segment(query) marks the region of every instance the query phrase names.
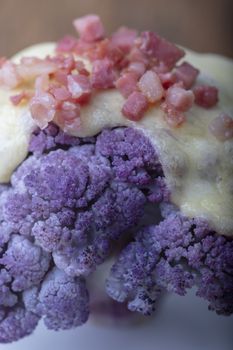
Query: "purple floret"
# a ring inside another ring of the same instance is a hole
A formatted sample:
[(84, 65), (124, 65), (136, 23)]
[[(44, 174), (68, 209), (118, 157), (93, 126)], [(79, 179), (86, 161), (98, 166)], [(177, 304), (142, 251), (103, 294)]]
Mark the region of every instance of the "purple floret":
[[(104, 131), (96, 137), (80, 139), (66, 135), (53, 124), (44, 130), (36, 132), (32, 137), (29, 156), (18, 168), (12, 176), (11, 184), (0, 188), (0, 312), (0, 327), (6, 329), (20, 310), (23, 324), (28, 315), (34, 315), (35, 319), (43, 318), (47, 327), (55, 330), (75, 327), (85, 322), (88, 317), (88, 294), (83, 278), (92, 272), (126, 241), (134, 234), (135, 228), (143, 223), (150, 202), (161, 201), (165, 192), (161, 168), (155, 151), (147, 139), (135, 130), (122, 128)], [(34, 330), (30, 326), (27, 333), (20, 324), (22, 337)], [(4, 341), (14, 340), (10, 332)], [(154, 194), (158, 196), (154, 201), (150, 197)]]
[(80, 277), (70, 277), (62, 271), (56, 268), (54, 268), (47, 276), (41, 286), (40, 290), (34, 288), (25, 292), (24, 295), (24, 301), (26, 306), (30, 311), (38, 313), (42, 317), (47, 328), (55, 330), (68, 329), (74, 328), (81, 325), (87, 321), (89, 314), (89, 297), (84, 280)]
[(170, 214), (165, 220), (158, 225), (145, 228), (136, 235), (135, 242), (131, 243), (125, 248), (112, 268), (111, 272), (106, 284), (108, 294), (114, 299), (120, 302), (128, 302), (129, 310), (136, 310), (148, 315), (153, 311), (156, 301), (156, 297), (163, 289), (177, 293), (184, 296), (187, 289), (196, 286), (197, 290), (197, 295), (209, 301), (209, 309), (214, 310), (219, 314), (229, 315), (233, 313), (233, 241), (210, 230), (206, 222), (199, 219), (189, 219), (178, 214)]
[[(89, 276), (104, 263), (109, 264), (110, 259), (117, 259), (106, 282), (107, 293), (115, 300), (128, 305), (128, 309), (148, 315), (153, 312), (161, 292), (165, 290), (184, 295), (188, 288), (195, 286), (197, 290), (197, 295), (207, 300), (210, 308), (220, 314), (228, 315), (233, 313), (233, 241), (212, 231), (205, 221), (183, 217), (175, 206), (170, 203), (170, 195), (156, 151), (146, 137), (136, 130), (129, 128), (118, 128), (111, 130), (105, 130), (95, 137), (81, 139), (65, 134), (52, 124), (42, 131), (36, 131), (32, 137), (28, 157), (12, 175), (11, 183), (0, 187), (0, 342), (11, 342), (31, 333), (41, 317), (49, 329), (57, 330), (74, 328), (86, 322), (89, 314), (89, 295), (86, 286), (93, 278)], [(158, 224), (162, 215), (165, 219)], [(91, 298), (96, 293), (92, 289)]]
[(50, 256), (44, 251), (40, 247), (36, 246), (32, 243), (26, 238), (22, 236), (17, 235), (13, 235), (9, 242), (8, 247), (3, 256), (0, 260), (0, 264), (4, 265), (9, 274), (13, 280), (11, 284), (12, 291), (21, 291), (31, 287), (40, 283), (48, 270), (50, 261)]
[(23, 307), (19, 307), (13, 308), (8, 311), (0, 308), (0, 343), (7, 343), (11, 342), (16, 341), (32, 333), (34, 329), (35, 329), (37, 325), (39, 320), (39, 316), (27, 310)]
[[(146, 138), (134, 130), (121, 128), (110, 131), (106, 130), (96, 138), (96, 144), (91, 143), (74, 146), (74, 138), (67, 137), (72, 145), (67, 149), (53, 149), (47, 153), (30, 156), (18, 169), (12, 177), (12, 188), (9, 189), (2, 202), (3, 221), (2, 226), (7, 222), (11, 228), (12, 232), (28, 237), (44, 250), (52, 254), (56, 265), (71, 276), (90, 273), (107, 258), (112, 248), (111, 242), (122, 237), (142, 219), (145, 205), (153, 191), (158, 193), (158, 198), (163, 199), (159, 193), (165, 192), (163, 186), (158, 187), (156, 182), (161, 178), (161, 168), (154, 150)], [(51, 144), (59, 146), (56, 142), (61, 139), (61, 131), (57, 134), (56, 127), (51, 127), (35, 136), (31, 145), (31, 150), (36, 150), (36, 138), (46, 138)], [(80, 139), (75, 138), (76, 144), (81, 143)]]

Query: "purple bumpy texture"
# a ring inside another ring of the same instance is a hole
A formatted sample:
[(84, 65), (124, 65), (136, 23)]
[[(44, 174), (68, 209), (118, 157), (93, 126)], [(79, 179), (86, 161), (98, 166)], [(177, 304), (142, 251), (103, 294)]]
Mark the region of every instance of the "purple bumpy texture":
[(145, 208), (153, 202), (168, 199), (169, 194), (165, 187), (161, 167), (154, 149), (146, 138), (134, 130), (122, 128), (104, 131), (96, 137), (81, 139), (66, 135), (52, 124), (47, 129), (35, 133), (31, 140), (29, 155), (12, 176), (10, 185), (0, 187), (0, 342), (11, 342), (31, 333), (41, 317), (48, 328), (56, 330), (75, 327), (86, 322), (89, 313), (88, 296), (84, 277), (89, 275), (115, 251), (115, 245), (121, 245), (132, 237), (134, 228), (144, 220)]
[(177, 213), (172, 213), (156, 226), (149, 226), (137, 233), (135, 240), (124, 249), (111, 269), (111, 273), (106, 283), (107, 291), (112, 298), (120, 302), (128, 302), (128, 308), (133, 311), (138, 311), (149, 315), (154, 309), (157, 297), (163, 289), (182, 295), (186, 293), (187, 289), (196, 286), (197, 290), (196, 294), (209, 302), (209, 309), (214, 310), (219, 314), (229, 315), (233, 313), (233, 241), (211, 231), (205, 222), (199, 219), (189, 219)]
[[(98, 136), (82, 139), (66, 135), (53, 125), (49, 125), (45, 130), (36, 132), (32, 137), (28, 157), (13, 174), (9, 185), (0, 187), (0, 342), (9, 342), (17, 340), (31, 333), (41, 317), (49, 329), (56, 330), (74, 328), (86, 322), (89, 314), (89, 297), (85, 282), (96, 269), (110, 257), (117, 259), (106, 282), (107, 293), (114, 299), (128, 304), (129, 310), (149, 314), (153, 311), (162, 290), (172, 291), (184, 296), (187, 289), (196, 286), (198, 295), (209, 301), (209, 308), (221, 314), (233, 314), (233, 241), (211, 231), (206, 223), (197, 219), (186, 219), (169, 202), (169, 192), (166, 186), (161, 165), (154, 149), (147, 138), (134, 129), (124, 128), (103, 131)], [(158, 204), (165, 219), (157, 225)]]

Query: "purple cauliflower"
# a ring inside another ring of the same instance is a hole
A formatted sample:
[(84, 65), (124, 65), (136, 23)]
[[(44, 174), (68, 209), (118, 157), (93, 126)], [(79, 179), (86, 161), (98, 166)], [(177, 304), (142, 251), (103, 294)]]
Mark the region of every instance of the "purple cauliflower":
[(69, 136), (60, 131), (56, 126), (50, 125), (47, 129), (35, 133), (32, 137), (28, 157), (18, 168), (12, 176), (10, 185), (0, 187), (0, 327), (3, 343), (16, 340), (32, 332), (41, 317), (44, 321), (47, 327), (55, 330), (72, 328), (82, 324), (87, 320), (89, 313), (88, 293), (84, 278), (91, 273), (112, 254), (116, 254), (120, 246), (132, 238), (136, 227), (140, 227), (151, 209), (153, 203), (169, 197), (163, 178), (162, 170), (155, 151), (148, 140), (138, 132), (132, 129), (122, 128), (104, 131), (96, 137), (81, 139)]
[(121, 253), (113, 267), (106, 283), (107, 292), (112, 298), (120, 302), (128, 302), (128, 308), (133, 311), (138, 311), (149, 315), (154, 309), (158, 295), (164, 289), (184, 296), (187, 289), (196, 286), (197, 290), (196, 294), (209, 302), (209, 309), (214, 310), (219, 314), (229, 315), (233, 313), (233, 241), (210, 230), (206, 222), (199, 219), (189, 219), (178, 213), (170, 213), (159, 225), (147, 227), (136, 234), (135, 241), (129, 244)]
[[(77, 138), (66, 134), (51, 123), (45, 130), (36, 131), (32, 136), (28, 156), (13, 174), (9, 185), (0, 185), (0, 342), (9, 342), (17, 340), (33, 332), (39, 320), (43, 319), (47, 328), (57, 330), (74, 328), (86, 322), (90, 312), (99, 311), (98, 299), (106, 309), (116, 309), (115, 300), (127, 306), (129, 310), (149, 315), (154, 310), (162, 291), (166, 290), (184, 295), (187, 289), (196, 286), (198, 295), (207, 300), (210, 308), (218, 313), (227, 315), (233, 313), (233, 241), (210, 230), (207, 223), (199, 219), (183, 217), (170, 201), (170, 195), (156, 151), (147, 138), (138, 131), (130, 128), (118, 128), (111, 130), (103, 130), (98, 136), (87, 138)], [(110, 273), (106, 281), (106, 298), (112, 297), (110, 304), (97, 296), (92, 300), (94, 293), (91, 289), (90, 298), (87, 287), (93, 288), (94, 275), (104, 286), (104, 277), (99, 278), (103, 267), (115, 260)]]

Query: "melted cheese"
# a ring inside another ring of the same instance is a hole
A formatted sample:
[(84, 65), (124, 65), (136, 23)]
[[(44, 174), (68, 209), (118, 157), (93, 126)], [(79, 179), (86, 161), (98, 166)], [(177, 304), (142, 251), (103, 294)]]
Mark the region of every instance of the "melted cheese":
[[(141, 121), (133, 122), (126, 119), (120, 114), (124, 99), (116, 90), (101, 91), (94, 96), (89, 104), (81, 109), (81, 128), (72, 134), (82, 137), (95, 135), (105, 127), (130, 126), (141, 130), (151, 141), (157, 151), (164, 170), (167, 183), (171, 190), (172, 202), (176, 204), (185, 215), (192, 217), (202, 217), (208, 220), (214, 229), (221, 234), (233, 235), (233, 140), (222, 143), (215, 139), (208, 131), (208, 124), (222, 111), (232, 114), (233, 99), (232, 92), (233, 63), (225, 58), (214, 55), (201, 55), (189, 51), (186, 59), (206, 74), (200, 74), (199, 81), (213, 84), (218, 86), (220, 90), (220, 101), (217, 107), (208, 110), (195, 106), (186, 114), (188, 120), (181, 128), (171, 129), (164, 120), (162, 110), (157, 106), (151, 107)], [(0, 136), (1, 143), (0, 148), (0, 182), (8, 181), (11, 174), (15, 167), (22, 162), (27, 152), (28, 141), (33, 128), (33, 124), (28, 115), (27, 108), (17, 107), (12, 106), (4, 96), (5, 92), (1, 92), (0, 120), (2, 125), (6, 123), (7, 118), (11, 117), (12, 122)], [(55, 44), (49, 43), (35, 46), (20, 53), (13, 58), (16, 62), (22, 56), (35, 56), (42, 57), (53, 52)], [(9, 138), (11, 146), (5, 147)], [(22, 139), (18, 136), (23, 128)]]

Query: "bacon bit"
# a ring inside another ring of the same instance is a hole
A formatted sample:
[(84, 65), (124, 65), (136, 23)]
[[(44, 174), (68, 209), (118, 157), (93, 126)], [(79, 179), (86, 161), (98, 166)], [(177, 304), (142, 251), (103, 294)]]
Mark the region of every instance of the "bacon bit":
[(114, 46), (108, 38), (102, 40), (96, 44), (92, 44), (92, 46), (88, 49), (87, 49), (85, 53), (86, 55), (91, 61), (100, 60), (107, 58), (113, 62), (114, 64), (118, 64), (124, 57), (124, 53), (118, 48)]
[[(135, 61), (144, 63), (147, 66), (149, 64), (149, 60), (138, 47), (134, 46), (133, 47), (130, 52), (128, 56), (130, 62), (134, 62)], [(136, 41), (139, 39), (134, 40)]]
[(212, 134), (220, 141), (223, 142), (229, 139), (233, 138), (233, 120), (230, 116), (225, 113), (221, 113), (220, 115), (213, 120), (211, 122), (209, 125), (209, 129)]
[(116, 82), (116, 87), (122, 95), (126, 98), (134, 91), (137, 89), (137, 82), (138, 80), (136, 75), (132, 73), (124, 73)]
[(54, 76), (54, 80), (59, 83), (66, 86), (67, 84), (67, 77), (68, 75), (66, 71), (64, 70), (57, 70), (59, 71), (55, 72)]
[(58, 108), (55, 116), (55, 120), (62, 129), (66, 132), (68, 132), (72, 130), (76, 130), (80, 128), (81, 123), (80, 118), (80, 105), (76, 103), (66, 101), (64, 102), (63, 102), (59, 109)]
[(60, 86), (62, 87), (54, 87), (50, 88), (49, 92), (54, 96), (57, 101), (63, 101), (71, 99), (71, 94), (65, 86)]
[(44, 74), (50, 74), (56, 72), (58, 68), (56, 64), (47, 59), (41, 59), (34, 57), (26, 57), (22, 58), (20, 63), (17, 67), (17, 71), (20, 77), (25, 81), (27, 81), (33, 79), (38, 76)]
[(148, 70), (140, 79), (138, 83), (138, 86), (141, 91), (146, 98), (147, 98), (150, 103), (154, 103), (160, 101), (164, 95), (164, 90), (158, 75), (154, 72), (150, 70)]
[(214, 86), (203, 85), (199, 85), (199, 86), (194, 87), (193, 91), (195, 96), (195, 103), (200, 106), (207, 109), (213, 107), (217, 104), (218, 100), (218, 89)]
[(73, 24), (80, 37), (83, 41), (90, 42), (94, 42), (103, 38), (105, 34), (103, 25), (99, 16), (95, 15), (88, 15), (82, 17), (75, 20), (74, 20)]
[(168, 124), (169, 125), (172, 127), (177, 127), (184, 123), (186, 119), (184, 113), (175, 109), (174, 106), (169, 105), (167, 102), (165, 102), (161, 104), (161, 108), (165, 113), (164, 117)]
[(168, 68), (172, 69), (178, 60), (182, 58), (185, 54), (184, 51), (160, 36), (153, 32), (147, 31), (142, 33), (138, 41), (139, 48), (146, 56), (150, 58), (154, 58), (158, 61), (163, 62)]
[(50, 93), (43, 92), (33, 97), (30, 102), (30, 110), (32, 117), (40, 128), (43, 129), (47, 127), (49, 122), (50, 122), (54, 119), (56, 111), (57, 103), (55, 99)]
[(170, 72), (170, 70), (166, 64), (162, 61), (160, 61), (156, 63), (152, 68), (152, 70), (158, 74), (164, 74)]
[(64, 58), (63, 63), (61, 67), (61, 68), (66, 70), (67, 72), (72, 73), (70, 72), (76, 68), (76, 63), (73, 55), (69, 55), (69, 56)]
[(137, 121), (141, 119), (142, 118), (144, 113), (147, 109), (148, 107), (148, 103), (147, 99), (142, 93), (135, 91), (128, 97), (123, 106), (122, 111), (123, 115), (128, 119), (133, 121)]
[(166, 89), (166, 90), (174, 84), (175, 84), (176, 80), (176, 77), (174, 73), (172, 72), (169, 72), (165, 73), (160, 73), (158, 74), (164, 89)]
[(127, 71), (132, 73), (136, 74), (139, 79), (143, 74), (144, 74), (146, 70), (146, 66), (145, 63), (141, 62), (133, 61), (132, 63), (131, 61), (127, 68)]
[(89, 76), (90, 73), (89, 72), (85, 67), (84, 63), (81, 61), (76, 61), (76, 65), (75, 67), (79, 74), (80, 74), (84, 75)]
[(75, 75), (70, 75), (67, 77), (68, 83), (68, 89), (72, 96), (72, 98), (76, 99), (79, 102), (83, 102), (83, 103), (88, 101), (91, 95), (91, 84), (89, 79), (87, 76), (79, 74)]
[(114, 82), (116, 78), (116, 74), (114, 70), (112, 62), (108, 59), (107, 58), (102, 60), (97, 60), (93, 62), (93, 66), (91, 76), (91, 83), (93, 88), (100, 89), (105, 89), (114, 87)]
[(112, 36), (110, 40), (114, 47), (116, 47), (123, 51), (125, 53), (129, 53), (129, 52), (132, 47), (137, 36), (137, 31), (135, 30), (130, 29), (126, 27), (120, 27)]
[(77, 39), (75, 37), (67, 35), (57, 42), (56, 49), (57, 52), (66, 52), (64, 53), (72, 52), (75, 48), (77, 43)]
[(16, 95), (10, 96), (10, 101), (11, 101), (13, 105), (17, 106), (22, 102), (24, 101), (22, 100), (27, 100), (32, 97), (32, 94), (29, 92), (22, 91), (22, 92)]
[(0, 85), (11, 89), (15, 88), (22, 83), (22, 79), (19, 75), (17, 71), (17, 66), (13, 63), (12, 62), (7, 60), (2, 65), (0, 69)]
[[(74, 53), (81, 56), (87, 57), (89, 56), (89, 52), (91, 52), (95, 49), (96, 45), (96, 43), (91, 42), (87, 42), (81, 39), (78, 39), (74, 50)], [(102, 41), (98, 42), (99, 43)]]
[[(99, 17), (95, 15), (89, 15), (75, 20), (74, 25), (80, 36), (79, 40), (71, 36), (67, 36), (59, 41), (56, 48), (58, 54), (41, 59), (35, 57), (23, 58), (17, 65), (0, 57), (0, 84), (10, 88), (16, 88), (20, 83), (34, 82), (34, 96), (29, 104), (32, 115), (39, 127), (45, 128), (52, 119), (65, 130), (70, 130), (80, 127), (80, 109), (82, 104), (88, 102), (94, 89), (102, 90), (116, 87), (126, 99), (121, 111), (125, 117), (135, 121), (140, 120), (150, 103), (162, 102), (161, 106), (168, 124), (177, 127), (185, 121), (185, 117), (183, 113), (191, 107), (195, 97), (195, 102), (201, 106), (207, 108), (214, 106), (218, 100), (218, 91), (215, 87), (201, 85), (196, 87), (191, 91), (187, 91), (194, 83), (198, 74), (198, 70), (185, 61), (179, 66), (173, 69), (179, 59), (184, 56), (184, 51), (152, 32), (143, 32), (139, 38), (136, 31), (123, 27), (118, 30), (109, 38), (104, 38), (104, 29)], [(14, 105), (18, 105), (24, 99), (32, 97), (29, 92), (22, 92), (10, 98)], [(215, 133), (228, 123), (226, 116), (220, 124), (219, 119), (209, 128), (214, 128)], [(88, 71), (82, 61), (77, 59), (76, 55), (80, 55), (92, 62), (92, 72)], [(228, 133), (224, 132), (224, 137), (228, 137)], [(222, 126), (218, 126), (217, 122)]]
[(186, 89), (190, 89), (195, 82), (197, 77), (200, 71), (187, 62), (183, 62), (181, 65), (176, 68), (175, 73), (176, 78), (178, 82), (182, 82), (184, 86)]
[(192, 91), (190, 90), (186, 90), (177, 85), (173, 85), (167, 90), (166, 95), (165, 101), (168, 105), (173, 107), (177, 110), (181, 112), (185, 112), (191, 108), (194, 102), (194, 95)]
[(53, 57), (49, 57), (49, 56), (45, 59), (47, 60), (50, 62), (51, 62), (56, 65), (57, 68), (55, 73), (60, 70), (63, 70), (67, 72), (67, 74), (70, 74), (72, 70), (74, 70), (76, 67), (76, 62), (74, 57), (73, 54), (70, 54), (66, 56), (60, 55)]

